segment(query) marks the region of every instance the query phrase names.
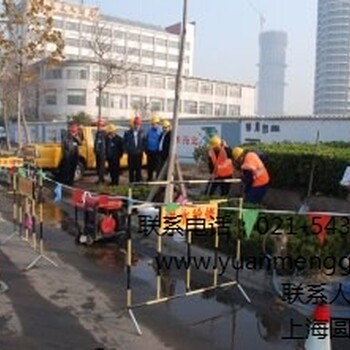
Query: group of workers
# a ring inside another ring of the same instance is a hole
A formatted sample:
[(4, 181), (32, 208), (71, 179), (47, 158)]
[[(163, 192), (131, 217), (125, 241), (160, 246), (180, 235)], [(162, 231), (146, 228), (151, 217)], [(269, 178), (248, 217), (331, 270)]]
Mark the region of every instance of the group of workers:
[[(129, 173), (129, 183), (143, 181), (141, 176), (143, 161), (143, 156), (145, 152), (147, 156), (147, 181), (152, 181), (158, 176), (168, 157), (170, 148), (170, 137), (171, 133), (169, 120), (164, 120), (161, 122), (159, 117), (155, 116), (151, 118), (151, 124), (146, 131), (142, 126), (142, 120), (138, 115), (130, 120), (129, 129), (125, 131), (124, 136), (118, 135), (116, 126), (112, 124), (106, 125), (104, 119), (99, 119), (97, 123), (97, 130), (94, 140), (94, 152), (96, 161), (97, 183), (100, 184), (105, 182), (106, 168), (107, 163), (110, 180), (110, 184), (116, 187), (119, 183), (120, 169), (120, 160), (125, 152), (127, 155), (127, 162)], [(60, 165), (60, 179), (64, 184), (72, 186), (74, 180), (75, 174), (79, 159), (79, 146), (82, 142), (82, 137), (77, 124), (73, 123), (68, 126), (68, 132), (62, 143), (62, 157)]]
[[(119, 185), (120, 167), (120, 159), (126, 152), (130, 183), (142, 181), (141, 170), (142, 172), (143, 153), (147, 154), (147, 181), (153, 181), (160, 173), (168, 158), (169, 154), (171, 133), (169, 121), (165, 120), (161, 123), (159, 117), (155, 116), (151, 118), (151, 123), (146, 131), (142, 126), (142, 119), (137, 115), (131, 120), (129, 129), (124, 133), (124, 137), (118, 135), (116, 126), (112, 124), (106, 125), (103, 119), (97, 122), (97, 130), (94, 142), (94, 151), (96, 159), (97, 183), (105, 183), (106, 164), (107, 162), (111, 185)], [(263, 159), (260, 154), (237, 147), (232, 149), (219, 136), (213, 136), (209, 141), (208, 161), (209, 171), (211, 176), (207, 189), (207, 194), (212, 195), (219, 189), (222, 196), (228, 196), (230, 189), (230, 182), (225, 180), (232, 179), (238, 171), (244, 185), (245, 201), (252, 203), (260, 203), (266, 194), (270, 178)], [(77, 163), (78, 165), (79, 153), (78, 148), (82, 141), (77, 124), (71, 124), (68, 129), (68, 133), (62, 145), (62, 158), (60, 168), (60, 180), (69, 186), (73, 184)]]
[(263, 159), (262, 155), (252, 151), (245, 150), (239, 146), (232, 149), (222, 140), (217, 136), (213, 136), (210, 140), (210, 144), (208, 158), (209, 171), (211, 175), (211, 180), (208, 186), (208, 194), (213, 195), (218, 187), (222, 196), (228, 196), (230, 188), (230, 182), (225, 180), (232, 179), (235, 175), (236, 171), (239, 171), (244, 188), (245, 201), (254, 204), (259, 204), (263, 199), (267, 191), (270, 179), (269, 174)]

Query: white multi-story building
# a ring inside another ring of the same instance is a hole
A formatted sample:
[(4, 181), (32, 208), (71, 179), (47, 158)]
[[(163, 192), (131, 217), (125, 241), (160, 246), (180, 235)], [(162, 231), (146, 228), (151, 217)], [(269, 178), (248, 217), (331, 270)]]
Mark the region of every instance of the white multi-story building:
[(318, 0), (318, 12), (316, 54), (316, 63), (314, 101), (314, 114), (349, 114), (350, 110), (350, 78), (349, 74), (350, 70), (350, 0)]
[[(147, 114), (157, 111), (164, 117), (172, 117), (174, 99), (175, 77), (178, 64), (181, 24), (176, 24), (165, 28), (103, 15), (97, 7), (52, 0), (45, 0), (53, 9), (52, 15), (54, 28), (62, 33), (65, 43), (64, 55), (66, 59), (61, 66), (48, 67), (44, 61), (36, 63), (39, 78), (35, 93), (36, 98), (30, 100), (29, 112), (36, 115), (41, 119), (64, 119), (68, 116), (82, 111), (93, 116), (97, 116), (99, 101), (98, 85), (108, 78), (109, 71), (105, 63), (115, 64), (120, 68), (102, 91), (102, 115), (107, 118), (129, 118), (135, 111)], [(195, 32), (195, 23), (187, 23), (183, 70), (183, 87), (181, 95), (180, 116), (221, 116), (254, 115), (255, 86), (245, 85), (193, 77), (193, 67)]]

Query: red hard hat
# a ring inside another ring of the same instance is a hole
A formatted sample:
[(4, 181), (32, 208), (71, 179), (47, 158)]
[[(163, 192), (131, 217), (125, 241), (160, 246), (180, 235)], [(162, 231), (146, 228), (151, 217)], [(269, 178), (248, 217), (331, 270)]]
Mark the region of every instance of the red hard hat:
[(134, 119), (133, 123), (135, 124), (133, 125), (140, 126), (142, 123), (142, 121), (140, 116), (136, 116)]

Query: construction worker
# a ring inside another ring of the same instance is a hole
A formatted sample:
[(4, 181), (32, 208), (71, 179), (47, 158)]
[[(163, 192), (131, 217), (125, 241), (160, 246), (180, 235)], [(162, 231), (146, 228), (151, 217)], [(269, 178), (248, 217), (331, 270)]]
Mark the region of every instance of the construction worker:
[(111, 185), (116, 187), (119, 183), (120, 167), (120, 160), (123, 154), (123, 138), (117, 134), (117, 128), (114, 124), (109, 124), (106, 129), (107, 136), (106, 141), (106, 158), (108, 163), (108, 167), (111, 180)]
[[(213, 136), (209, 141), (210, 145), (208, 157), (209, 159), (208, 161), (209, 171), (213, 180), (216, 181), (231, 179), (234, 173), (234, 169), (232, 160), (231, 155), (231, 150), (221, 138), (217, 136)], [(224, 182), (209, 182), (207, 192), (209, 192), (209, 195), (213, 195), (218, 187), (220, 188), (220, 192), (221, 196), (227, 196), (229, 192), (230, 188), (230, 183)]]
[(61, 182), (69, 186), (73, 185), (76, 170), (79, 160), (79, 145), (81, 145), (82, 141), (79, 128), (77, 124), (73, 122), (68, 125), (68, 131), (66, 135), (62, 141), (62, 157), (60, 162), (59, 171), (59, 177)]
[(248, 151), (240, 147), (235, 147), (232, 152), (232, 156), (236, 165), (240, 168), (241, 172), (241, 177), (244, 184), (245, 201), (251, 203), (256, 204), (260, 204), (267, 191), (268, 185), (270, 180), (268, 172), (263, 162), (259, 156), (256, 152)]
[(170, 123), (167, 119), (162, 122), (162, 133), (160, 139), (159, 146), (160, 160), (158, 166), (157, 176), (158, 176), (163, 166), (168, 159), (169, 155), (170, 147), (171, 136)]
[(97, 131), (95, 136), (94, 145), (94, 151), (96, 162), (96, 166), (97, 176), (98, 178), (96, 183), (98, 184), (103, 183), (105, 182), (104, 177), (106, 171), (105, 167), (106, 159), (106, 141), (105, 120), (100, 118), (97, 122)]
[(129, 171), (129, 182), (137, 182), (142, 181), (141, 171), (142, 169), (142, 161), (143, 153), (146, 147), (146, 135), (144, 131), (141, 127), (142, 122), (140, 117), (136, 116), (133, 121), (133, 125), (130, 129), (125, 132), (124, 137), (124, 148), (127, 154), (128, 165)]
[(159, 124), (160, 122), (158, 115), (151, 118), (151, 125), (147, 131), (146, 142), (147, 166), (147, 181), (152, 181), (154, 173), (158, 171), (160, 158), (159, 146), (162, 130)]

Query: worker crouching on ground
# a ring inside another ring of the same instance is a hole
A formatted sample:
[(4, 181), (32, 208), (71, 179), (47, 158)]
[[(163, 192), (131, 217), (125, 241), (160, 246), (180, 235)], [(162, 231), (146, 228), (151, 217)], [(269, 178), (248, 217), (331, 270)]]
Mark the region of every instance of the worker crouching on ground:
[(117, 128), (114, 124), (109, 124), (106, 129), (107, 134), (106, 143), (106, 159), (108, 163), (108, 167), (111, 180), (110, 185), (115, 186), (119, 185), (120, 167), (120, 160), (124, 152), (123, 147), (123, 141), (122, 137), (117, 134)]
[(96, 162), (96, 168), (98, 180), (97, 179), (97, 184), (104, 183), (104, 176), (106, 172), (105, 166), (106, 158), (106, 139), (105, 122), (102, 118), (97, 121), (97, 131), (95, 136), (94, 145), (94, 151)]
[(159, 117), (153, 116), (151, 119), (151, 125), (147, 131), (146, 147), (147, 161), (147, 181), (153, 181), (153, 177), (154, 173), (158, 170), (160, 159), (159, 144), (162, 131), (159, 124), (160, 122)]
[(79, 147), (82, 142), (82, 138), (79, 127), (76, 123), (70, 123), (68, 127), (68, 132), (62, 141), (62, 157), (60, 162), (59, 171), (59, 179), (62, 183), (72, 187), (74, 181), (76, 169), (79, 161)]
[(245, 150), (240, 147), (235, 147), (232, 152), (232, 156), (235, 162), (241, 171), (241, 177), (244, 185), (245, 201), (249, 203), (256, 204), (260, 204), (262, 201), (267, 191), (269, 182), (270, 181), (269, 174), (262, 160), (257, 153), (250, 151)]
[(234, 169), (232, 160), (231, 155), (231, 148), (226, 145), (218, 136), (215, 136), (210, 139), (209, 157), (208, 161), (209, 171), (211, 175), (211, 179), (215, 182), (210, 182), (208, 185), (207, 192), (209, 195), (213, 195), (218, 187), (220, 188), (220, 196), (228, 196), (230, 189), (230, 182), (219, 182), (220, 180), (224, 180), (231, 179), (234, 173)]

